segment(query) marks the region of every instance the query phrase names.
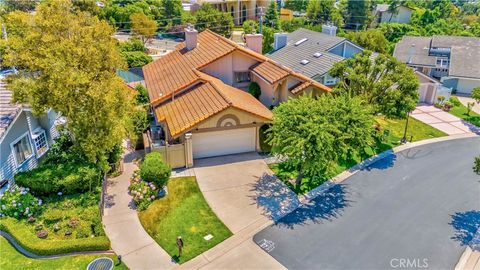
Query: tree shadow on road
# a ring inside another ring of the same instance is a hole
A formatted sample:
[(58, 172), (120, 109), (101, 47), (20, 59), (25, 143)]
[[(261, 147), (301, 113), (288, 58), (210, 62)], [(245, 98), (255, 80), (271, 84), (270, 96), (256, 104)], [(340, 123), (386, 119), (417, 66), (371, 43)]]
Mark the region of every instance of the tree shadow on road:
[[(384, 155), (386, 156), (380, 159), (381, 160), (376, 161), (373, 163), (364, 167), (365, 168), (360, 168), (361, 170), (370, 171), (374, 169), (383, 170), (393, 167), (397, 159), (397, 155), (391, 150), (388, 150)], [(358, 168), (354, 166), (354, 167), (349, 170), (352, 171), (356, 171), (354, 170)], [(368, 163), (368, 160), (366, 160), (361, 163)], [(361, 166), (363, 165), (358, 165)]]
[(449, 224), (453, 227), (455, 231), (455, 235), (450, 238), (461, 243), (461, 245), (470, 245), (474, 249), (480, 249), (480, 211), (471, 210), (471, 211), (462, 212), (458, 212), (451, 216), (452, 220)]
[(321, 194), (310, 201), (302, 205), (294, 211), (279, 220), (276, 224), (278, 226), (284, 226), (293, 229), (295, 225), (304, 225), (308, 223), (321, 223), (325, 221), (330, 221), (336, 218), (340, 217), (345, 208), (350, 206), (352, 202), (351, 200), (347, 199), (349, 193), (345, 184), (336, 184)]

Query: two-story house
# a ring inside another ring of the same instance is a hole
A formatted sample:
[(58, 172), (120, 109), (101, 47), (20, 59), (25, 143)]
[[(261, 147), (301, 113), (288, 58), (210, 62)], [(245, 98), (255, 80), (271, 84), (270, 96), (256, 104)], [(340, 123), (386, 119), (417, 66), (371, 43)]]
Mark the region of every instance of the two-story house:
[(274, 50), (268, 54), (268, 57), (277, 62), (320, 83), (329, 86), (334, 86), (338, 80), (328, 74), (335, 63), (339, 62), (352, 57), (356, 54), (362, 52), (364, 49), (345, 38), (336, 36), (336, 27), (332, 25), (324, 25), (322, 29), (322, 33), (302, 28), (290, 33), (274, 33)]
[(473, 88), (480, 86), (480, 38), (476, 37), (444, 36), (423, 37), (411, 36), (405, 36), (396, 45), (393, 55), (399, 60), (421, 72), (442, 82), (444, 86), (451, 88), (461, 94), (470, 94)]
[(12, 92), (7, 89), (4, 80), (3, 75), (0, 74), (0, 180), (3, 186), (8, 181), (12, 181), (15, 174), (19, 171), (24, 171), (36, 167), (39, 161), (45, 154), (53, 143), (53, 139), (58, 136), (58, 132), (55, 126), (55, 122), (57, 119), (57, 115), (52, 109), (41, 116), (34, 116), (30, 108), (26, 105), (12, 103)]
[[(262, 47), (262, 35), (246, 35), (247, 48), (208, 30), (198, 33), (194, 28), (187, 28), (185, 34), (185, 42), (177, 46), (176, 50), (142, 68), (156, 122), (151, 128), (150, 147), (171, 156), (165, 158), (174, 167), (190, 166), (194, 158), (200, 158), (254, 151), (259, 150), (259, 128), (272, 120), (272, 113), (269, 108), (303, 93), (319, 95), (331, 89), (307, 77), (277, 63), (259, 53)], [(261, 89), (259, 100), (246, 91), (251, 82), (257, 83)], [(179, 155), (174, 154), (176, 149)], [(168, 150), (169, 145), (172, 150)]]

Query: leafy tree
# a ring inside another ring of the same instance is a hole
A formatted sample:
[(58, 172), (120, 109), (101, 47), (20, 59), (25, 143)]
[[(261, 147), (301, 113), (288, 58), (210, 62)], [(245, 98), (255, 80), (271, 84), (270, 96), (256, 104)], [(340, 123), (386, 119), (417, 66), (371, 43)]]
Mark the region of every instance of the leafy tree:
[(280, 25), (279, 12), (278, 13), (277, 2), (275, 1), (270, 1), (270, 3), (265, 14), (264, 21), (265, 25), (271, 27), (275, 29), (279, 29)]
[(257, 82), (251, 82), (248, 87), (248, 92), (258, 100), (261, 94), (261, 89)]
[(406, 35), (415, 36), (419, 36), (421, 35), (414, 26), (408, 24), (392, 23), (381, 23), (377, 29), (381, 31), (385, 37), (389, 42), (396, 43), (404, 36)]
[(291, 20), (281, 20), (281, 27), (282, 31), (288, 32), (292, 32), (300, 28), (305, 26), (306, 21), (304, 17), (295, 17)]
[(402, 1), (398, 0), (391, 0), (389, 4), (388, 11), (389, 13), (390, 11), (391, 15), (389, 19), (389, 21), (390, 23), (393, 17), (394, 16), (398, 15), (400, 6), (402, 5)]
[(307, 7), (308, 3), (309, 5), (309, 0), (286, 0), (285, 3), (284, 7), (291, 10), (301, 12), (306, 11)]
[(480, 103), (480, 87), (474, 87), (472, 91), (471, 96), (477, 103)]
[(257, 22), (252, 20), (246, 20), (242, 25), (244, 33), (247, 34), (251, 34), (256, 33), (259, 26)]
[(369, 0), (348, 0), (347, 3), (347, 15), (346, 19), (348, 24), (351, 26), (355, 26), (360, 28), (367, 24), (368, 17), (370, 12), (369, 11), (371, 4)]
[(91, 14), (95, 16), (98, 16), (101, 12), (101, 8), (97, 5), (97, 1), (95, 0), (76, 0), (74, 1), (73, 2), (74, 9), (76, 12), (76, 10), (85, 12), (89, 12)]
[(27, 31), (20, 35), (9, 36), (8, 48), (5, 57), (5, 64), (18, 67), (19, 73), (8, 79), (8, 87), (13, 90), (14, 101), (29, 103), (35, 114), (39, 114), (51, 108), (60, 113), (66, 118), (66, 127), (74, 142), (74, 147), (92, 162), (97, 162), (106, 170), (108, 152), (123, 139), (127, 132), (126, 127), (128, 112), (132, 110), (132, 94), (114, 72), (123, 66), (123, 62), (117, 49), (115, 40), (110, 37), (115, 33), (112, 27), (85, 12), (72, 13), (73, 5), (69, 0), (45, 1), (37, 7), (37, 12), (30, 17)]
[(388, 53), (388, 47), (389, 43), (388, 41), (380, 30), (374, 29), (368, 29), (370, 30), (355, 32), (349, 32), (345, 37), (366, 49), (381, 53)]
[(274, 28), (268, 27), (263, 27), (263, 33), (262, 50), (263, 54), (269, 53), (269, 52), (273, 50), (274, 36), (274, 32), (275, 32)]
[(273, 110), (273, 122), (268, 132), (268, 141), (272, 146), (272, 152), (287, 158), (287, 162), (299, 173), (296, 182), (296, 186), (302, 185), (303, 176), (317, 177), (334, 172), (336, 164), (341, 160), (351, 159), (354, 153), (363, 153), (366, 146), (373, 143), (373, 118), (369, 107), (359, 98), (346, 95), (336, 96), (325, 94), (317, 99), (304, 95), (281, 104)]
[(140, 39), (136, 38), (131, 38), (127, 41), (119, 43), (119, 47), (122, 52), (132, 52), (134, 51), (145, 52), (145, 47), (143, 43)]
[(161, 0), (161, 15), (162, 19), (167, 20), (167, 23), (164, 23), (164, 25), (174, 26), (182, 23), (182, 17), (183, 9), (181, 0)]
[[(101, 11), (99, 17), (108, 21), (113, 25), (119, 28), (125, 29), (129, 29), (131, 26), (130, 20), (130, 16), (136, 13), (142, 13), (152, 18), (161, 19), (160, 11), (159, 6), (149, 4), (144, 0), (143, 0), (128, 2), (129, 1), (121, 2), (107, 2), (107, 4)], [(155, 0), (152, 4), (157, 2)]]
[(345, 93), (354, 96), (360, 96), (368, 104), (373, 105), (374, 113), (381, 113), (390, 118), (405, 118), (407, 113), (413, 110), (418, 102), (419, 96), (418, 92), (419, 82), (412, 69), (400, 62), (392, 56), (381, 54), (377, 56), (374, 60), (370, 59), (372, 55), (371, 51), (366, 50), (352, 58), (336, 63), (330, 71), (330, 75), (339, 79), (340, 81), (335, 88), (335, 93)]
[(147, 129), (149, 124), (148, 115), (147, 111), (143, 108), (141, 106), (139, 107), (138, 107), (132, 112), (131, 117), (133, 128), (133, 134), (138, 136), (145, 132)]
[(157, 30), (157, 23), (152, 19), (142, 13), (135, 13), (130, 16), (132, 33), (137, 36), (142, 40), (143, 44), (145, 44), (153, 37), (154, 37)]
[(233, 24), (233, 19), (230, 13), (226, 12), (222, 12), (214, 8), (211, 4), (205, 3), (201, 7), (195, 14), (196, 20), (196, 27), (198, 31), (202, 31), (206, 29), (209, 29), (221, 35), (226, 36), (230, 36), (233, 30), (234, 22)]
[(126, 52), (121, 52), (121, 54), (123, 58), (126, 62), (129, 68), (137, 67), (141, 67), (153, 61), (152, 57), (142, 51), (124, 51)]
[(335, 9), (334, 5), (335, 1), (333, 0), (310, 0), (307, 7), (307, 18), (315, 23), (320, 24), (328, 21), (332, 21), (332, 13), (333, 13)]
[(39, 1), (35, 0), (3, 0), (3, 4), (6, 10), (9, 11), (23, 11), (25, 12), (34, 11), (36, 6)]
[(137, 92), (136, 99), (137, 105), (145, 105), (150, 103), (150, 101), (147, 89), (142, 85), (140, 84), (136, 86), (135, 89)]

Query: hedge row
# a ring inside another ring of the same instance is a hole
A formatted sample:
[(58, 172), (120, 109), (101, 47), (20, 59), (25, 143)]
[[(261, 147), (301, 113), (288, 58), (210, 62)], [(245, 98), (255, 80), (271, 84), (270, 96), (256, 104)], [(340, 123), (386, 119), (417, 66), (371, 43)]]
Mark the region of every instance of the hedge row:
[(40, 239), (22, 224), (15, 219), (9, 217), (0, 218), (0, 229), (12, 235), (15, 239), (22, 247), (31, 252), (38, 255), (54, 255), (85, 251), (105, 251), (110, 249), (110, 240), (105, 236), (78, 239), (64, 240), (50, 240)]

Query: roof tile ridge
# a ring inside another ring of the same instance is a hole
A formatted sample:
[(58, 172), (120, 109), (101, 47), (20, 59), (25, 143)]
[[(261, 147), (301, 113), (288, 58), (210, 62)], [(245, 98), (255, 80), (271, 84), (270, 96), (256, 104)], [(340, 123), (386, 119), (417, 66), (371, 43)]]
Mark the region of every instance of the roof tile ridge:
[(208, 82), (220, 95), (229, 105), (233, 105), (233, 101), (221, 90), (219, 88), (216, 84), (217, 83), (216, 80), (220, 81), (220, 83), (224, 83), (219, 79), (215, 78), (214, 77), (200, 71), (197, 71), (202, 78), (201, 79), (205, 80), (207, 84)]

